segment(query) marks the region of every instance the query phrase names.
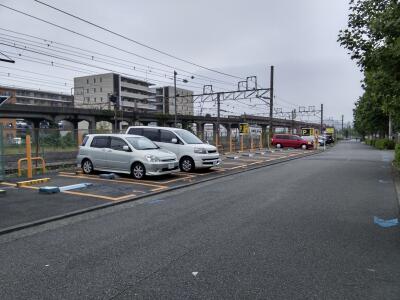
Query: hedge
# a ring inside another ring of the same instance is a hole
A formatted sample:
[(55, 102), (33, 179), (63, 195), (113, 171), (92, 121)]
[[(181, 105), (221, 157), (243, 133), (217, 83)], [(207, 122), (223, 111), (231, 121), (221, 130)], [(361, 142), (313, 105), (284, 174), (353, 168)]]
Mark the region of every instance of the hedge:
[(395, 141), (387, 139), (366, 139), (365, 142), (368, 146), (369, 145), (376, 147), (377, 149), (384, 150), (386, 149), (391, 150), (395, 149), (396, 143), (395, 145)]
[(400, 163), (400, 144), (396, 144), (395, 149), (395, 161), (398, 163)]

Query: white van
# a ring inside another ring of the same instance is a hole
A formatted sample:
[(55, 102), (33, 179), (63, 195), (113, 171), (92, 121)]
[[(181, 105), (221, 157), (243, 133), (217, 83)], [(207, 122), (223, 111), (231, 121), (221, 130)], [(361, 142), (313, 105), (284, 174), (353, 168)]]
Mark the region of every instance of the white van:
[(204, 143), (193, 134), (186, 130), (177, 128), (167, 127), (137, 126), (132, 126), (127, 129), (126, 134), (141, 135), (148, 138), (160, 147), (175, 153), (178, 159), (180, 169), (185, 172), (190, 172), (195, 169), (204, 168), (210, 168), (219, 165), (221, 161), (216, 147)]

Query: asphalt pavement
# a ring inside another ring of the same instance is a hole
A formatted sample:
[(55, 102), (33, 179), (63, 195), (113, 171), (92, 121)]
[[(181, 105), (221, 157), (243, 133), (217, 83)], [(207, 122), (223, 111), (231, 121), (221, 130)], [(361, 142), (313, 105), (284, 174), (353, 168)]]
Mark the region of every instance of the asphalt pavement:
[(390, 168), (393, 152), (379, 151), (356, 142), (344, 142), (324, 153), (233, 175), (174, 191), (5, 235), (0, 237), (0, 299), (259, 299), (398, 299), (400, 295), (400, 227), (382, 228), (373, 223), (373, 216), (388, 219), (398, 217), (398, 203)]

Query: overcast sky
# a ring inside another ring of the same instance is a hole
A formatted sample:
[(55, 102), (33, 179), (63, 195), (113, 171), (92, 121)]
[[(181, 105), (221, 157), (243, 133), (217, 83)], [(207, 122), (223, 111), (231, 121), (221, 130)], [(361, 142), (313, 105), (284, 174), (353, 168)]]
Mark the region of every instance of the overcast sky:
[[(241, 77), (257, 75), (259, 84), (265, 87), (269, 84), (269, 65), (275, 65), (275, 103), (286, 112), (300, 106), (319, 105), (324, 102), (326, 116), (339, 120), (343, 113), (346, 121), (351, 120), (354, 102), (361, 93), (360, 82), (362, 77), (355, 64), (336, 42), (338, 31), (347, 24), (348, 0), (301, 0), (258, 1), (206, 0), (199, 1), (177, 0), (115, 1), (96, 0), (78, 1), (44, 0), (46, 2), (141, 42), (164, 51), (204, 66)], [(0, 7), (0, 27), (22, 33), (102, 53), (126, 60), (130, 66), (136, 63), (148, 65), (129, 70), (107, 64), (79, 59), (101, 67), (131, 74), (142, 78), (155, 79), (171, 84), (172, 69), (105, 46)], [(8, 1), (0, 0), (1, 3), (88, 35), (126, 50), (183, 70), (227, 82), (222, 84), (196, 76), (191, 80), (189, 74), (178, 72), (180, 77), (190, 79), (189, 88), (199, 91), (202, 84), (213, 84), (215, 89), (234, 90), (237, 79), (209, 72), (192, 65), (178, 61), (112, 35), (52, 10), (31, 0)], [(71, 83), (65, 79), (86, 75), (83, 71), (63, 69), (17, 59), (15, 65), (0, 63), (0, 83), (69, 92)], [(74, 64), (25, 51), (17, 50), (0, 44), (0, 51), (23, 54), (20, 58), (36, 57), (48, 64), (52, 61), (79, 67)], [(1, 42), (20, 41), (21, 36), (10, 32), (0, 31)], [(106, 70), (80, 65), (87, 71), (106, 74)], [(10, 68), (16, 68), (49, 75), (54, 78), (21, 72)], [(242, 104), (224, 108), (228, 110), (247, 110), (246, 106)], [(260, 106), (256, 109), (266, 113), (267, 108)], [(67, 83), (66, 88), (54, 83)], [(13, 78), (5, 78), (9, 72)], [(164, 83), (152, 81), (160, 86)], [(3, 34), (14, 35), (16, 39)], [(247, 112), (255, 112), (254, 108)]]

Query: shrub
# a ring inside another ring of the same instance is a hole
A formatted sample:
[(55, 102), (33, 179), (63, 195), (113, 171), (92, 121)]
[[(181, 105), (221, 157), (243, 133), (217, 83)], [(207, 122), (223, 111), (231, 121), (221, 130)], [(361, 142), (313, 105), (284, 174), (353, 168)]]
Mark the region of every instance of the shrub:
[(385, 148), (385, 140), (383, 139), (378, 139), (377, 141), (376, 139), (375, 146), (376, 148), (380, 150), (386, 149)]
[(388, 140), (387, 149), (390, 150), (394, 150), (396, 146), (396, 145), (395, 141), (391, 140)]
[(393, 140), (385, 139), (379, 139), (375, 141), (375, 147), (378, 149), (382, 150), (387, 149), (391, 150), (395, 148), (395, 142)]
[(398, 163), (400, 163), (400, 144), (396, 144), (395, 149), (395, 161)]

